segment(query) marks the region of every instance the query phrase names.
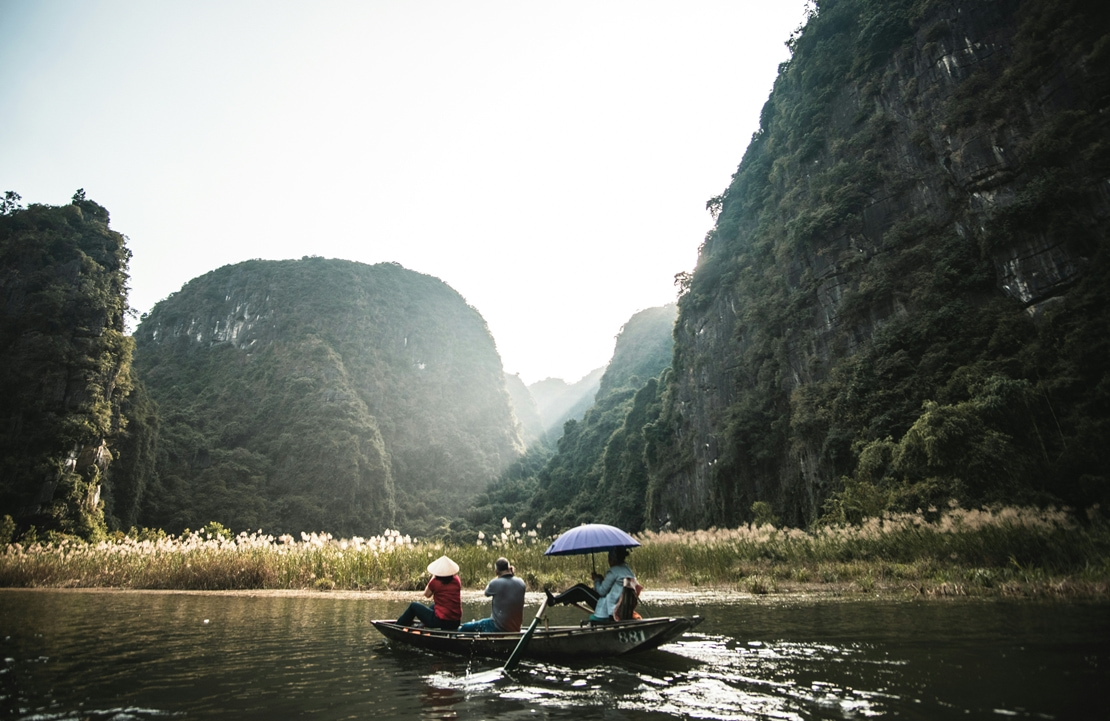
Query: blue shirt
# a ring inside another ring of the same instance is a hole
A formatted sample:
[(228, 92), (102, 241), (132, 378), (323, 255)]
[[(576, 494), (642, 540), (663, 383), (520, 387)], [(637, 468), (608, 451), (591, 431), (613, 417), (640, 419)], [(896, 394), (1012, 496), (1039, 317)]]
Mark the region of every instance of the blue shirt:
[(611, 617), (620, 597), (623, 587), (623, 578), (635, 578), (634, 574), (627, 564), (620, 564), (611, 567), (603, 579), (594, 583), (594, 587), (599, 596), (593, 615), (599, 618)]

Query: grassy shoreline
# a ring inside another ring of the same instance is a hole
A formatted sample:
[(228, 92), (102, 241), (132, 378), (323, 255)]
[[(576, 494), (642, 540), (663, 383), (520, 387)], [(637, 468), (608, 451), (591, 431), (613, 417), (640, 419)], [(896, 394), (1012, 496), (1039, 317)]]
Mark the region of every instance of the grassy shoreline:
[[(629, 561), (648, 590), (736, 593), (756, 596), (785, 595), (936, 598), (977, 597), (1110, 600), (1110, 527), (1095, 514), (1084, 524), (1067, 511), (1012, 508), (977, 510), (951, 508), (942, 513), (891, 515), (856, 526), (823, 527), (809, 531), (748, 526), (735, 529), (641, 534)], [(483, 589), (497, 556), (508, 555), (531, 591), (564, 587), (587, 578), (594, 562), (604, 567), (604, 556), (547, 557), (542, 554), (551, 540), (506, 523), (501, 534), (465, 545), (411, 539), (393, 531), (371, 538), (334, 539), (329, 534), (302, 534), (301, 539), (242, 533), (235, 537), (223, 531), (172, 536), (135, 534), (96, 544), (67, 539), (49, 543), (9, 544), (0, 550), (0, 588), (90, 588), (219, 591), (224, 590), (284, 590), (409, 592), (423, 589), (428, 562), (445, 553), (460, 564), (464, 589)]]

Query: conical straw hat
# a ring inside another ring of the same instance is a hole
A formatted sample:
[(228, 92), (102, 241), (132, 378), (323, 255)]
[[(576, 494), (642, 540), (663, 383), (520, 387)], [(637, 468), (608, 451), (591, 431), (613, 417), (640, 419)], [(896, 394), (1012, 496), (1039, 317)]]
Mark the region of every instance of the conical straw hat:
[(427, 568), (428, 572), (435, 576), (449, 577), (456, 575), (459, 571), (459, 565), (445, 555), (432, 562)]

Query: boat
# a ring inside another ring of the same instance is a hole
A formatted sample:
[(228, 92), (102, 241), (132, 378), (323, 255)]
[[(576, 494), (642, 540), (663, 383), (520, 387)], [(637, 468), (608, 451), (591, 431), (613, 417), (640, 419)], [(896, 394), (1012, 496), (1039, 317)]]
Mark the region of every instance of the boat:
[[(563, 626), (539, 626), (522, 652), (524, 658), (539, 660), (567, 660), (617, 656), (655, 649), (698, 625), (704, 619), (697, 615), (690, 617), (658, 617), (593, 625)], [(477, 633), (431, 629), (419, 626), (401, 626), (390, 620), (375, 620), (371, 623), (389, 640), (430, 651), (495, 658), (508, 658), (522, 639), (523, 632)]]

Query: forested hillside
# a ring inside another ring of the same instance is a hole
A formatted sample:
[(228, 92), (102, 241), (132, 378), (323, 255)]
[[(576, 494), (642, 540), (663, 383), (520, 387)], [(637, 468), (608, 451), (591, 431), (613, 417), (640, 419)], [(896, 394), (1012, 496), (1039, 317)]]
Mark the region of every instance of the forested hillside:
[(931, 0), (819, 0), (806, 26), (790, 40), (791, 53), (762, 112), (761, 124), (727, 190), (707, 205), (717, 218), (701, 248), (696, 270), (683, 279), (673, 363), (659, 419), (647, 425), (651, 526), (735, 525), (751, 519), (753, 502), (768, 502), (783, 521), (800, 526), (822, 517), (849, 521), (887, 509), (925, 509), (955, 499), (962, 503), (1065, 503), (1085, 507), (1110, 501), (1105, 445), (1110, 435), (1108, 252), (1110, 201), (1110, 4), (1076, 0), (938, 2)]
[(130, 255), (123, 236), (109, 228), (109, 213), (79, 190), (69, 205), (57, 207), (33, 204), (22, 209), (18, 194), (8, 191), (0, 207), (0, 396), (4, 399), (0, 409), (0, 516), (9, 515), (19, 526), (6, 532), (57, 531), (95, 539), (106, 531), (101, 497), (123, 421), (119, 405), (130, 389), (131, 339), (124, 334), (127, 270)]
[(211, 271), (156, 305), (130, 339), (124, 335), (128, 251), (104, 209), (78, 192), (69, 206), (23, 208), (10, 192), (0, 211), (0, 458), (0, 511), (28, 524), (94, 537), (111, 526), (156, 526), (174, 532), (216, 521), (233, 529), (371, 535), (393, 526), (421, 536), (463, 536), (512, 518), (554, 532), (583, 521), (610, 522), (630, 530), (730, 526), (772, 517), (794, 526), (857, 520), (887, 511), (998, 504), (1110, 506), (1110, 468), (1103, 451), (1110, 427), (1110, 4), (1078, 0), (817, 0), (795, 36), (754, 135), (728, 188), (706, 204), (714, 219), (692, 273), (680, 273), (678, 304), (638, 313), (620, 330), (611, 364), (575, 384), (507, 378), (480, 313), (441, 281), (389, 263), (370, 266), (340, 260), (251, 261)]
[(477, 528), (497, 526), (504, 517), (556, 532), (582, 522), (607, 522), (633, 531), (643, 529), (647, 481), (642, 427), (659, 413), (659, 377), (669, 366), (673, 349), (672, 335), (677, 308), (674, 304), (638, 312), (619, 330), (613, 356), (601, 378), (595, 401), (580, 420), (567, 420), (553, 455), (533, 449), (521, 463), (516, 464), (467, 511), (467, 521)]
[(398, 525), (413, 534), (430, 535), (457, 515), (458, 508), (523, 453), (498, 354), (484, 321), (457, 293), (437, 279), (388, 263), (372, 265), (307, 257), (299, 261), (250, 261), (218, 269), (194, 280), (156, 306), (136, 330), (135, 370), (156, 410), (135, 406), (137, 424), (145, 416), (159, 425), (152, 433), (133, 432), (134, 460), (154, 460), (131, 468), (130, 497), (141, 499), (125, 522), (177, 531), (215, 521), (237, 530), (262, 528), (269, 532), (325, 531), (345, 535), (370, 535)]

